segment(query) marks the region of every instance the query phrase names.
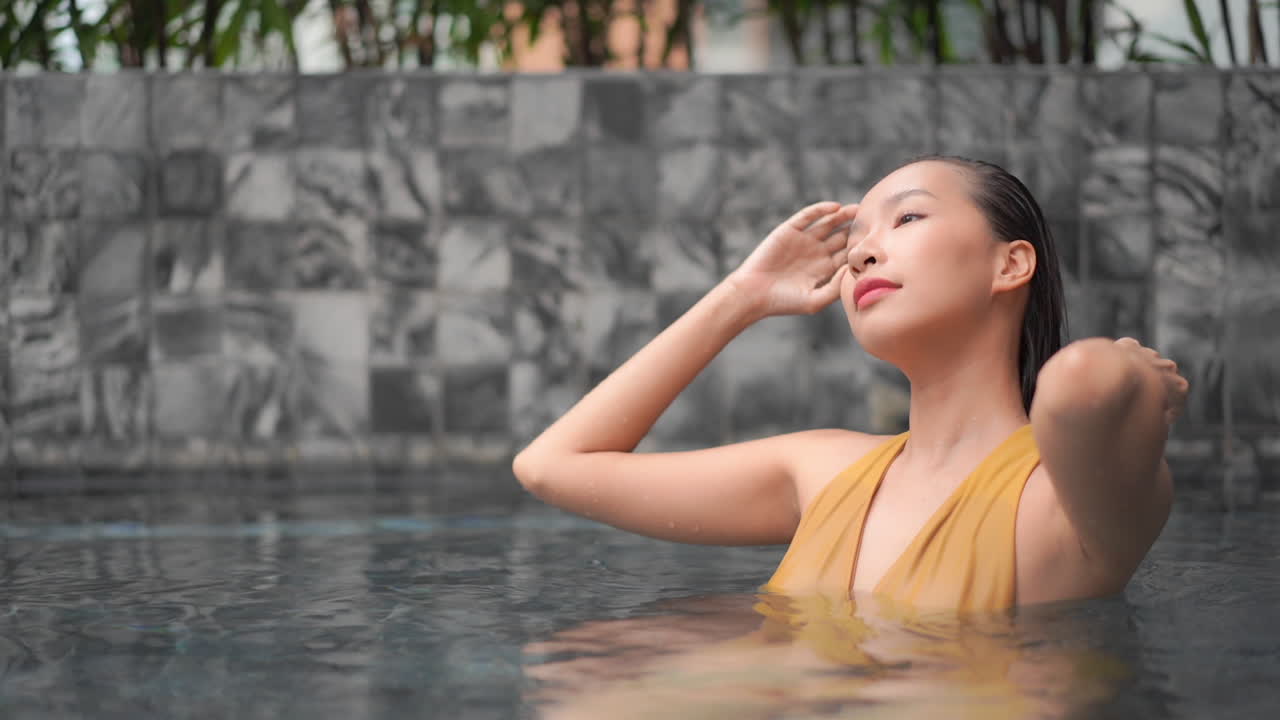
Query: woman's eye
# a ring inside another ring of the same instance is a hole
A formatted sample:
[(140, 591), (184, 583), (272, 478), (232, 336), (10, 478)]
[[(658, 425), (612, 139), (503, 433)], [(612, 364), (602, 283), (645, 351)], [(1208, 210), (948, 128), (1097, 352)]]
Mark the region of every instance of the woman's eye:
[(912, 221), (922, 219), (922, 215), (914, 213), (906, 213), (898, 217), (895, 227), (905, 224)]

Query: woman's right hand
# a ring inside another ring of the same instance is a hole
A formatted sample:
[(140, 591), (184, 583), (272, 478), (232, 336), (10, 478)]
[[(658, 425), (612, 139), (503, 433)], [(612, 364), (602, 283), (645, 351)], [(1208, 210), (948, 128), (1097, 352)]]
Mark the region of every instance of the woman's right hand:
[(821, 202), (806, 207), (775, 228), (727, 279), (756, 303), (762, 316), (815, 313), (838, 298), (840, 282), (847, 271), (847, 251), (848, 225), (856, 215), (857, 205), (843, 205), (836, 202)]

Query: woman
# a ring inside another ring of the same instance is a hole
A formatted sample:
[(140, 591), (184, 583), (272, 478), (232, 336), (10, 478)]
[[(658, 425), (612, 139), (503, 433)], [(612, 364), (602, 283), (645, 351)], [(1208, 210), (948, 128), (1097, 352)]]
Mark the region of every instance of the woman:
[[(1171, 477), (1163, 455), (1169, 426), (1184, 404), (1187, 388), (1174, 363), (1131, 339), (1090, 338), (1062, 347), (1062, 285), (1051, 238), (1040, 210), (1023, 183), (994, 165), (955, 157), (931, 157), (902, 166), (875, 185), (857, 206), (826, 202), (809, 206), (773, 230), (737, 269), (516, 456), (514, 472), (526, 488), (547, 502), (627, 530), (676, 541), (723, 544), (792, 543), (766, 590), (851, 598), (868, 594), (921, 607), (981, 610), (1110, 594), (1122, 589), (1162, 529), (1171, 506)], [(840, 428), (812, 430), (693, 452), (637, 454), (632, 451), (679, 392), (743, 329), (766, 316), (815, 312), (839, 298), (861, 348), (901, 369), (911, 383), (909, 432), (888, 438)]]

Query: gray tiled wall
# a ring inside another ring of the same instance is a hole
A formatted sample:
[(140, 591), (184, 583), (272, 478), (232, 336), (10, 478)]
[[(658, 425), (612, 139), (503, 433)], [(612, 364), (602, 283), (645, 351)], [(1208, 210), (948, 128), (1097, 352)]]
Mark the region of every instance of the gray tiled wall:
[[(3, 230), (4, 442), (10, 468), (302, 467), (336, 463), (404, 468), (454, 458), (501, 461), (726, 273), (775, 223), (809, 200), (854, 200), (899, 160), (927, 151), (959, 152), (1001, 162), (1025, 179), (1045, 205), (1065, 254), (1073, 336), (1136, 334), (1179, 360), (1195, 389), (1170, 451), (1193, 479), (1213, 477), (1226, 440), (1273, 475), (1280, 449), (1280, 244), (1280, 73), (901, 70), (734, 76), (578, 73), (549, 76), (401, 75), (3, 75)], [(901, 377), (858, 352), (838, 307), (815, 318), (773, 318), (748, 331), (665, 415), (646, 447), (685, 447), (822, 424), (893, 430), (902, 424), (906, 400)]]

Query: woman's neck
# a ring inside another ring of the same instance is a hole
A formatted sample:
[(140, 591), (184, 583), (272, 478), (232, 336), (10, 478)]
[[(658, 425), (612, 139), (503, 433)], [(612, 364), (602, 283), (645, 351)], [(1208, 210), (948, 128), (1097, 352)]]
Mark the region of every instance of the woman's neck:
[(1016, 352), (975, 353), (971, 350), (961, 353), (933, 353), (931, 357), (944, 359), (925, 366), (912, 368), (909, 421), (910, 437), (901, 457), (904, 464), (921, 469), (942, 469), (960, 463), (970, 463), (974, 455), (983, 455), (1029, 420), (1022, 402)]

